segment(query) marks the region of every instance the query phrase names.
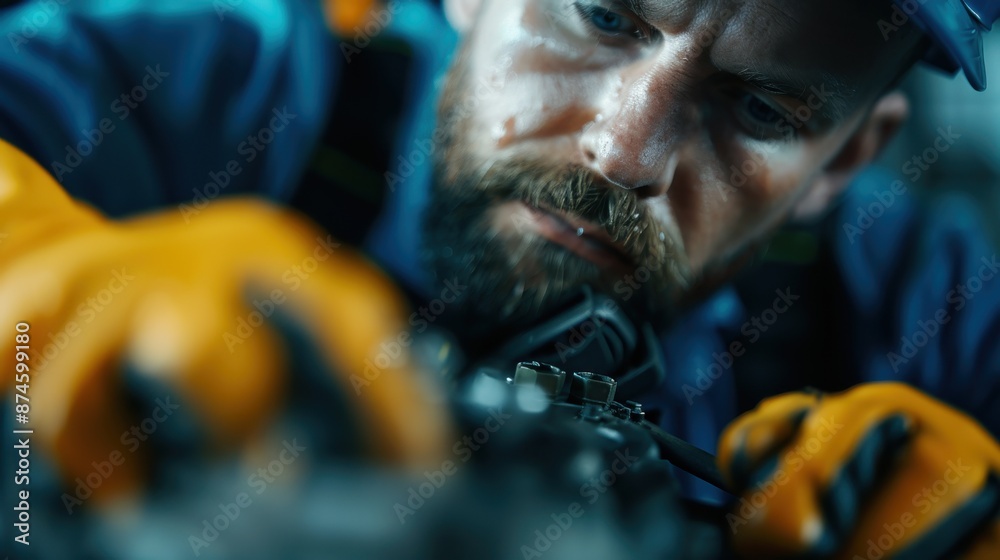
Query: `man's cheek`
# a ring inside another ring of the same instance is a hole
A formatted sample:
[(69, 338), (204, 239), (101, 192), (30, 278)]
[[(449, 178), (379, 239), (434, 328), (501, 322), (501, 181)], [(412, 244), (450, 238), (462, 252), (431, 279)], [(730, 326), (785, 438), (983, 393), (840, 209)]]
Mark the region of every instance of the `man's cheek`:
[(512, 74), (502, 87), (498, 87), (495, 96), (481, 104), (476, 127), (480, 136), (488, 134), (491, 147), (502, 148), (527, 140), (552, 139), (578, 134), (593, 122), (598, 112), (591, 96), (586, 93), (597, 91), (593, 81), (582, 77), (538, 74)]
[(733, 185), (741, 190), (740, 197), (750, 208), (765, 209), (778, 207), (783, 209), (787, 208), (810, 176), (815, 176), (819, 171), (811, 169), (815, 156), (802, 146), (790, 145), (773, 142), (767, 142), (742, 151), (739, 155), (737, 162), (731, 164), (730, 169), (739, 169), (744, 179), (743, 185)]
[(704, 221), (705, 229), (692, 235), (697, 240), (691, 249), (692, 267), (696, 264), (703, 266), (710, 261), (730, 261), (770, 236), (783, 223), (792, 207), (801, 197), (797, 195), (802, 180), (801, 175), (791, 175), (779, 173), (772, 167), (757, 175), (754, 185), (746, 187), (744, 192), (730, 198), (729, 202), (716, 206), (712, 218)]
[[(772, 203), (759, 195), (758, 184), (751, 187), (745, 186), (739, 191), (730, 189), (726, 199), (719, 198), (714, 202), (701, 199), (688, 200), (685, 207), (674, 206), (673, 211), (677, 214), (698, 213), (697, 219), (678, 219), (691, 267), (697, 273), (734, 259), (769, 230), (780, 217)], [(718, 189), (701, 188), (696, 191), (707, 197), (716, 197)], [(716, 183), (719, 189), (729, 188), (725, 183)]]

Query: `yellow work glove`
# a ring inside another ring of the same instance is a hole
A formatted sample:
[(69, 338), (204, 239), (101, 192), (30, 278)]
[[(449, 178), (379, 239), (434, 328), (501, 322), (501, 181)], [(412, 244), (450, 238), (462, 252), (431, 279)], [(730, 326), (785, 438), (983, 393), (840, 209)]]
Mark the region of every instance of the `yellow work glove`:
[[(0, 362), (9, 371), (18, 360), (28, 364), (29, 379), (4, 374), (0, 394), (13, 400), (27, 384), (29, 428), (55, 461), (68, 485), (94, 472), (94, 462), (135, 450), (95, 492), (95, 498), (117, 496), (142, 484), (144, 447), (137, 449), (131, 442), (146, 435), (128, 432), (146, 414), (159, 421), (172, 412), (178, 401), (159, 401), (159, 411), (129, 411), (122, 371), (132, 372), (172, 391), (212, 448), (231, 449), (261, 433), (281, 406), (290, 375), (287, 337), (274, 324), (278, 315), (305, 335), (357, 417), (373, 456), (402, 465), (434, 464), (448, 442), (448, 419), (405, 357), (408, 343), (405, 303), (392, 283), (370, 264), (290, 212), (254, 200), (214, 200), (187, 223), (179, 212), (164, 212), (125, 221), (111, 221), (71, 199), (40, 166), (11, 145), (0, 141), (0, 327)], [(16, 355), (18, 334), (26, 334), (28, 348)]]
[(719, 464), (729, 484), (741, 497), (737, 506), (727, 517), (737, 551), (746, 558), (821, 557), (876, 560), (883, 558), (1000, 559), (1000, 446), (974, 419), (902, 383), (871, 383), (837, 394), (792, 393), (765, 400), (756, 409), (736, 419), (725, 431), (719, 444)]

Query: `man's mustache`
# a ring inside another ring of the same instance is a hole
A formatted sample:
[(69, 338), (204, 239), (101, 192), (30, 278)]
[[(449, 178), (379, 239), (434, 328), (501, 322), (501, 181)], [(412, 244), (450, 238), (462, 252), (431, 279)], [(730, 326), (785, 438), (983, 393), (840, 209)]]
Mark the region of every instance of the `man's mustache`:
[(489, 196), (494, 202), (519, 201), (542, 210), (566, 213), (602, 228), (637, 267), (644, 266), (651, 270), (659, 270), (672, 262), (674, 267), (687, 268), (687, 259), (675, 227), (657, 222), (638, 196), (629, 191), (600, 179), (591, 170), (579, 165), (563, 165), (558, 167), (537, 161), (506, 161), (487, 168), (476, 183), (476, 190)]

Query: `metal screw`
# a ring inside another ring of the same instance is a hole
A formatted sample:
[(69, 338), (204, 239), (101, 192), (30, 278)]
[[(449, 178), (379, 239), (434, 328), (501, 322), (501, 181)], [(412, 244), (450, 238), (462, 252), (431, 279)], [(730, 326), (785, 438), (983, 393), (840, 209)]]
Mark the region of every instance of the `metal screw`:
[(642, 409), (642, 405), (640, 403), (633, 401), (627, 401), (626, 404), (630, 409), (629, 418), (633, 421), (637, 422), (641, 422), (645, 417), (645, 413)]

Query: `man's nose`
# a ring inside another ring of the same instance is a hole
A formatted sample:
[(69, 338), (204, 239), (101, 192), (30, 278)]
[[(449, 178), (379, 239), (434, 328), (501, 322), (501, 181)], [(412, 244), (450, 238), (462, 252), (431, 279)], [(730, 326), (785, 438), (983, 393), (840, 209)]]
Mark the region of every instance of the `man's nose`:
[(626, 189), (634, 190), (641, 196), (662, 196), (670, 187), (680, 160), (680, 140), (683, 136), (684, 110), (679, 102), (678, 85), (671, 77), (677, 75), (676, 69), (670, 69), (661, 64), (623, 76), (621, 91), (612, 93), (602, 105), (598, 118), (586, 127), (580, 139), (580, 146), (585, 163), (612, 183)]

